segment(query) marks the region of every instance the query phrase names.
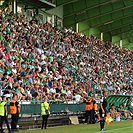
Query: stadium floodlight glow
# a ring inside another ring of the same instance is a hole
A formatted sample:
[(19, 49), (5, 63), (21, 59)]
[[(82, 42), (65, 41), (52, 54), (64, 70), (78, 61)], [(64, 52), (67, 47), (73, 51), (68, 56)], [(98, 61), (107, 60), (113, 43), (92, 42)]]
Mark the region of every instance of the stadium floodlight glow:
[(113, 23), (113, 21), (110, 21), (105, 23), (103, 24), (105, 25)]

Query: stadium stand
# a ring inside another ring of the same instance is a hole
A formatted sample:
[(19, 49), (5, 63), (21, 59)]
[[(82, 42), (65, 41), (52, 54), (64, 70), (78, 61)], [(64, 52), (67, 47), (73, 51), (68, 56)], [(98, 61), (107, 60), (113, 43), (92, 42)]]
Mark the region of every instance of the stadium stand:
[(0, 43), (1, 41), (0, 50), (0, 65), (1, 63), (0, 72), (1, 83), (7, 83), (3, 86), (2, 92), (10, 97), (11, 92), (13, 91), (18, 94), (20, 100), (29, 100), (34, 99), (38, 100), (46, 95), (50, 100), (60, 100), (67, 103), (74, 99), (76, 103), (80, 102), (88, 93), (95, 93), (96, 97), (100, 96), (102, 88), (108, 89), (110, 94), (116, 94), (129, 95), (133, 94), (132, 89), (132, 75), (132, 69), (133, 51), (121, 48), (109, 42), (104, 42), (97, 38), (92, 35), (90, 37), (74, 32), (70, 29), (57, 30), (56, 27), (52, 27), (48, 22), (43, 25), (38, 22), (34, 20), (28, 22), (25, 16), (15, 17), (14, 13), (9, 13), (1, 12), (1, 28)]
[(56, 27), (52, 27), (48, 22), (43, 25), (33, 19), (29, 23), (25, 16), (16, 17), (12, 12), (10, 13), (1, 12), (0, 15), (1, 28), (0, 29), (1, 33), (0, 38), (1, 38), (0, 51), (0, 74), (1, 84), (5, 82), (5, 86), (2, 85), (2, 92), (10, 97), (12, 91), (18, 94), (20, 100), (29, 100), (34, 99), (38, 100), (45, 96), (47, 96), (50, 100), (59, 101), (57, 100), (67, 103), (74, 100), (75, 104), (79, 102), (89, 93), (94, 93), (97, 98), (101, 96), (101, 92), (102, 88), (108, 89), (110, 94), (133, 95), (132, 88), (133, 81), (132, 76), (132, 69), (133, 51), (121, 48), (109, 42), (104, 42), (97, 38), (92, 35), (90, 37), (74, 32), (70, 29), (57, 30)]
[[(80, 114), (80, 123), (83, 122), (83, 117), (85, 108), (85, 104), (74, 104), (77, 103), (82, 103), (88, 94), (90, 95), (94, 95), (98, 102), (101, 96), (102, 89), (107, 89), (110, 96), (108, 98), (109, 103), (108, 107), (112, 117), (115, 119), (120, 115), (122, 119), (127, 119), (131, 115), (129, 111), (129, 104), (128, 106), (129, 99), (133, 94), (133, 51), (122, 48), (110, 42), (105, 42), (92, 35), (89, 37), (79, 33), (75, 32), (70, 29), (63, 28), (59, 30), (57, 27), (53, 27), (49, 22), (42, 24), (35, 17), (30, 21), (28, 21), (27, 16), (19, 15), (17, 16), (11, 12), (0, 11), (0, 88), (1, 90), (0, 95), (6, 95), (9, 101), (13, 93), (17, 94), (22, 105), (20, 116), (32, 116), (29, 120), (33, 122), (34, 116), (35, 115), (34, 125), (37, 125), (36, 115), (38, 115), (38, 119), (40, 122), (40, 102), (43, 97), (47, 97), (51, 105), (51, 112), (53, 116), (51, 118), (51, 127), (54, 121), (58, 125), (64, 124), (61, 120), (65, 119), (65, 124), (68, 124), (68, 116), (74, 114)], [(62, 115), (57, 118), (54, 114), (62, 113)], [(54, 0), (46, 0), (49, 2), (54, 3)], [(23, 122), (22, 118), (21, 122)]]

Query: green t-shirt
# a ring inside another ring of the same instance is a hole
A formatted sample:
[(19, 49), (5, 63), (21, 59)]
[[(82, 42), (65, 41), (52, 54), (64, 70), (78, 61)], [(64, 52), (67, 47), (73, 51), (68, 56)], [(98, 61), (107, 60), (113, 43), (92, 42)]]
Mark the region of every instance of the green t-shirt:
[(24, 90), (25, 93), (28, 94), (28, 90)]
[(11, 32), (9, 27), (6, 28), (7, 33), (11, 33)]
[(24, 84), (28, 84), (28, 82), (25, 78), (23, 81)]
[(23, 60), (22, 56), (18, 56), (19, 59), (22, 60)]
[(0, 40), (4, 40), (5, 39), (2, 35), (1, 33), (0, 35)]
[(127, 107), (123, 107), (123, 110), (127, 110), (128, 108)]
[(13, 71), (9, 68), (6, 69), (7, 74), (11, 74), (12, 72)]
[(13, 60), (19, 58), (18, 56), (14, 55), (12, 58)]
[(66, 94), (66, 90), (63, 90), (62, 88), (61, 92), (62, 94)]
[(19, 93), (20, 91), (18, 88), (14, 90), (16, 91), (15, 92)]
[(54, 67), (52, 67), (52, 71), (56, 72), (54, 71), (56, 71)]
[(1, 68), (0, 69), (0, 73), (4, 73), (5, 71), (5, 69)]
[(22, 63), (22, 68), (27, 68), (27, 65), (23, 64)]
[(32, 58), (25, 58), (26, 61), (29, 61), (34, 62), (34, 59)]

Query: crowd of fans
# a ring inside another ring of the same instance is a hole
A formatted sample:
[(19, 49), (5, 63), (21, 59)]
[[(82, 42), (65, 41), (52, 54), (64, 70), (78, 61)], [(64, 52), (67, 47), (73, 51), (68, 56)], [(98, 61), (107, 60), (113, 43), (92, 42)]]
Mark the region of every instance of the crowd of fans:
[(133, 103), (133, 97), (131, 97), (129, 101), (130, 102), (119, 104), (121, 105), (117, 106), (114, 104), (110, 104), (109, 111), (110, 114), (113, 120), (114, 121), (118, 121), (122, 120), (133, 119), (133, 107), (131, 103)]
[(20, 99), (25, 100), (29, 100), (34, 99), (38, 100), (45, 96), (46, 96), (51, 100), (56, 100), (67, 103), (71, 101), (79, 102), (90, 93), (94, 93), (95, 97), (101, 96), (101, 89), (108, 89), (110, 94), (133, 95), (133, 51), (122, 48), (109, 42), (104, 42), (97, 38), (92, 35), (89, 37), (79, 33), (74, 32), (70, 29), (63, 28), (62, 30), (58, 30), (56, 27), (52, 27), (49, 23), (42, 24), (37, 21), (31, 20), (29, 22), (25, 16), (16, 17), (13, 13), (5, 12), (1, 11), (0, 14), (0, 82), (2, 89), (2, 93), (4, 93), (10, 97), (12, 92), (17, 93)]

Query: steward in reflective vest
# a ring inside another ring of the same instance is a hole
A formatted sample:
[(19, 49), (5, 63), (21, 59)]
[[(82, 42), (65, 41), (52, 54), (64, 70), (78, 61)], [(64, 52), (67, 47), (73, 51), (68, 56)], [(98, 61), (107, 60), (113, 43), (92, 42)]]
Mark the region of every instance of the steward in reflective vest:
[(88, 98), (86, 101), (86, 111), (89, 111), (93, 109), (93, 104), (91, 98)]
[(93, 108), (93, 103), (92, 102), (91, 97), (88, 96), (86, 100), (85, 99), (86, 109), (85, 122), (86, 123), (88, 124), (88, 118), (90, 117), (91, 111)]
[(41, 114), (44, 115), (49, 115), (50, 113), (49, 108), (49, 104), (46, 102), (45, 102), (41, 104), (41, 110), (42, 110)]
[(9, 133), (12, 133), (10, 128), (9, 125), (7, 114), (6, 101), (6, 96), (2, 96), (2, 101), (0, 103), (0, 116), (1, 120), (0, 118), (0, 124), (1, 132), (3, 133), (4, 132), (3, 129), (3, 121), (5, 121), (7, 128)]
[(41, 111), (42, 117), (42, 126), (41, 128), (42, 130), (45, 125), (45, 129), (46, 129), (48, 118), (50, 114), (50, 107), (48, 103), (46, 98), (44, 98), (44, 101), (41, 105), (41, 109), (42, 113)]
[(10, 114), (15, 114), (20, 112), (20, 108), (17, 107), (16, 104), (17, 101), (12, 99), (10, 102)]
[(18, 98), (17, 94), (14, 94), (12, 100), (10, 102), (10, 107), (11, 121), (11, 127), (12, 131), (18, 131), (17, 126), (19, 117), (20, 107), (19, 103), (17, 102)]
[(2, 102), (4, 101), (0, 102), (0, 116), (4, 116), (5, 114), (5, 108), (6, 102)]

